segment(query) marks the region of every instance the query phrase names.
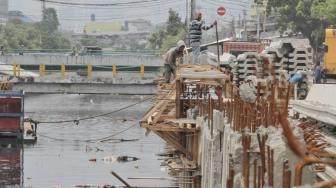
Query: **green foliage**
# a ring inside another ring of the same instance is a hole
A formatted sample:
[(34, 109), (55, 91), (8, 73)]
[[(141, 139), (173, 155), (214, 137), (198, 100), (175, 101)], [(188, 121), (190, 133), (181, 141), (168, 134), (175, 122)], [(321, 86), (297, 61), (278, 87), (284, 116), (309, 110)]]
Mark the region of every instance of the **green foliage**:
[(0, 45), (4, 46), (5, 50), (16, 50), (22, 48), (25, 50), (55, 49), (70, 49), (71, 45), (70, 41), (63, 37), (61, 33), (57, 31), (59, 25), (56, 12), (53, 8), (48, 8), (44, 13), (42, 21), (37, 23), (25, 23), (18, 19), (11, 20), (5, 25), (0, 25)]
[(169, 17), (167, 23), (167, 33), (170, 35), (175, 36), (180, 33), (181, 28), (184, 28), (184, 24), (181, 22), (181, 18), (179, 17), (178, 13), (174, 11), (171, 8), (169, 11)]
[(151, 49), (158, 50), (161, 52), (164, 52), (170, 48), (176, 46), (176, 44), (179, 40), (183, 40), (185, 37), (186, 33), (184, 25), (179, 16), (178, 13), (170, 9), (169, 12), (169, 17), (166, 23), (167, 24), (165, 28), (159, 30), (159, 31), (152, 33), (148, 39), (150, 46)]
[(42, 43), (41, 47), (44, 49), (70, 49), (71, 45), (70, 41), (66, 39), (59, 33), (53, 33), (49, 35), (42, 35)]
[(312, 12), (312, 16), (324, 22), (330, 23), (331, 24), (335, 24), (336, 22), (336, 0), (324, 0), (326, 1), (315, 2), (314, 5)]
[(325, 28), (331, 25), (336, 25), (336, 0), (269, 0), (268, 8), (269, 12), (271, 9), (280, 14), (280, 18), (278, 20), (278, 26), (280, 31), (284, 31), (288, 29), (292, 30), (294, 32), (300, 32), (306, 37), (310, 39), (311, 43), (315, 46), (320, 45), (323, 41)]
[(48, 33), (52, 33), (57, 32), (59, 24), (59, 23), (56, 11), (54, 8), (48, 8), (43, 11), (43, 16), (42, 20), (40, 24), (41, 28), (41, 30)]
[(89, 36), (87, 35), (83, 37), (80, 39), (80, 42), (82, 46), (97, 46), (98, 43), (96, 37), (92, 36)]
[(162, 45), (165, 38), (166, 32), (162, 29), (161, 29), (157, 32), (151, 33), (149, 38), (148, 40), (150, 44), (150, 47), (153, 49), (157, 49), (161, 48)]
[(160, 50), (161, 52), (165, 52), (169, 50), (171, 48), (175, 46), (176, 46), (177, 42), (182, 39), (186, 36), (186, 34), (185, 30), (180, 30), (178, 34), (174, 36), (172, 35), (168, 35), (166, 39), (163, 42)]

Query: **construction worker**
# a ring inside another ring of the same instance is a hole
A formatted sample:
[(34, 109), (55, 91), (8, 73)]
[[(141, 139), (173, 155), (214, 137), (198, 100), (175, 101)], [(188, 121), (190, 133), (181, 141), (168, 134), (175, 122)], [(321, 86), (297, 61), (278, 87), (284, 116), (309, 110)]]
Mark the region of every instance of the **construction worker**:
[(212, 25), (208, 26), (203, 25), (205, 24), (203, 20), (202, 22), (202, 13), (198, 12), (197, 14), (196, 12), (196, 19), (192, 21), (191, 22), (189, 26), (189, 33), (190, 45), (192, 48), (192, 54), (193, 64), (199, 64), (200, 47), (201, 43), (202, 34), (202, 30), (208, 30), (214, 26), (217, 25), (217, 21), (215, 21)]
[(294, 96), (295, 100), (298, 99), (304, 99), (307, 95), (308, 91), (307, 84), (307, 75), (306, 71), (303, 71), (299, 70), (290, 78), (289, 82), (292, 84), (294, 84)]
[(165, 63), (164, 66), (165, 71), (164, 72), (165, 81), (166, 83), (170, 83), (170, 80), (172, 74), (175, 78), (177, 64), (177, 60), (180, 59), (182, 61), (179, 63), (182, 63), (183, 59), (184, 50), (186, 46), (184, 42), (185, 41), (180, 40), (179, 42), (178, 40), (177, 46), (170, 49), (164, 56)]
[(301, 71), (297, 71), (290, 79), (289, 82), (293, 84), (296, 84), (302, 82), (305, 77), (306, 77), (306, 73), (305, 72), (300, 70)]
[(314, 83), (319, 84), (321, 84), (322, 73), (323, 71), (322, 72), (322, 67), (320, 66), (320, 62), (317, 62), (315, 67), (314, 74)]

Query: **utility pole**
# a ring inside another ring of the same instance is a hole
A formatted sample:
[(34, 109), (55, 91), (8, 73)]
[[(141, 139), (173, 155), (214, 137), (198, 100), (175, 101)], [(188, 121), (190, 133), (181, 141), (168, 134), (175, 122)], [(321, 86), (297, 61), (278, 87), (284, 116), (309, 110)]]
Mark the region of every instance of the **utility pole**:
[(188, 1), (190, 0), (186, 0), (186, 25), (188, 28), (189, 22), (189, 11), (188, 13), (189, 9), (189, 2)]
[(190, 42), (189, 27), (189, 0), (186, 0), (186, 17), (185, 22), (187, 34), (186, 35), (187, 39), (186, 42), (187, 40), (187, 45), (190, 46)]
[(235, 17), (232, 17), (232, 21), (231, 30), (232, 37), (235, 41), (236, 37), (235, 24)]
[(243, 17), (244, 23), (244, 41), (247, 41), (247, 24), (246, 17), (247, 13), (246, 15), (246, 10), (243, 10), (243, 14), (244, 18)]
[(264, 10), (264, 19), (263, 28), (263, 32), (266, 32), (266, 28), (267, 18), (267, 12), (268, 0), (265, 0), (263, 3), (264, 8), (263, 12)]
[(46, 8), (46, 4), (45, 0), (41, 0), (41, 6), (42, 12), (44, 12)]
[(190, 19), (191, 21), (195, 19), (196, 7), (196, 0), (191, 0), (190, 6), (191, 8), (190, 7), (191, 12), (190, 10), (190, 16), (191, 14)]
[(259, 5), (259, 1), (256, 2), (257, 16), (257, 40), (259, 43), (260, 39), (260, 18)]
[(238, 27), (238, 28), (239, 36), (238, 34), (240, 41), (242, 37), (241, 34), (241, 17), (239, 13)]

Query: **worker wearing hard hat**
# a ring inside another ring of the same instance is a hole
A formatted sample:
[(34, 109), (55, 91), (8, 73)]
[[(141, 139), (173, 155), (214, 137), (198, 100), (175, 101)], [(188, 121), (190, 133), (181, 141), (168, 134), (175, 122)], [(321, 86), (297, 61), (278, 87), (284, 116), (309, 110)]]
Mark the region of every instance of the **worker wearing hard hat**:
[(163, 57), (165, 61), (164, 67), (165, 71), (164, 72), (165, 82), (168, 83), (170, 82), (170, 79), (172, 75), (175, 77), (177, 64), (177, 60), (179, 59), (181, 64), (183, 60), (182, 56), (183, 57), (184, 50), (186, 46), (184, 42), (185, 41), (180, 40), (179, 42), (178, 40), (177, 46), (170, 49)]
[(195, 17), (197, 18), (191, 22), (189, 26), (189, 33), (190, 45), (192, 48), (192, 52), (193, 58), (192, 56), (193, 61), (193, 64), (199, 64), (200, 47), (201, 43), (202, 34), (202, 30), (209, 30), (210, 28), (214, 28), (212, 27), (217, 24), (216, 20), (212, 25), (209, 26), (205, 26), (204, 24), (204, 21), (202, 21), (202, 13), (198, 12)]

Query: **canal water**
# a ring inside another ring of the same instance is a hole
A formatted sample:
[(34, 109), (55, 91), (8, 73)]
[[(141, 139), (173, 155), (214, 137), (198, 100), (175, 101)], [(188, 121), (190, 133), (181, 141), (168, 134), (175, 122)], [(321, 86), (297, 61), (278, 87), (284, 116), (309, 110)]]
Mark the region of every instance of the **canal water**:
[[(23, 154), (21, 162), (22, 164), (21, 178), (14, 181), (10, 176), (6, 176), (3, 182), (7, 181), (14, 185), (22, 184), (24, 187), (43, 188), (62, 188), (75, 187), (79, 185), (123, 185), (109, 172), (114, 171), (134, 186), (167, 186), (172, 185), (170, 181), (146, 180), (128, 180), (127, 177), (168, 177), (166, 170), (160, 166), (160, 162), (156, 154), (163, 152), (166, 145), (159, 137), (152, 133), (145, 137), (145, 130), (139, 127), (138, 122), (141, 116), (152, 105), (150, 100), (140, 104), (112, 114), (82, 121), (81, 120), (77, 126), (76, 122), (64, 123), (46, 123), (38, 125), (38, 139), (36, 144), (32, 145), (25, 145), (21, 150)], [(122, 96), (100, 95), (38, 95), (26, 96), (25, 107), (26, 116), (38, 121), (47, 121), (47, 122), (77, 119), (96, 115), (111, 112), (145, 99), (150, 96)], [(140, 158), (140, 160), (128, 162), (118, 162), (114, 159), (119, 156), (128, 156)], [(134, 141), (122, 142), (117, 139), (133, 140)], [(97, 141), (106, 137), (111, 140)], [(12, 155), (15, 155), (20, 152), (16, 149)], [(4, 151), (0, 149), (0, 159)], [(12, 161), (14, 165), (18, 166), (17, 162)], [(4, 170), (0, 168), (0, 173)]]

